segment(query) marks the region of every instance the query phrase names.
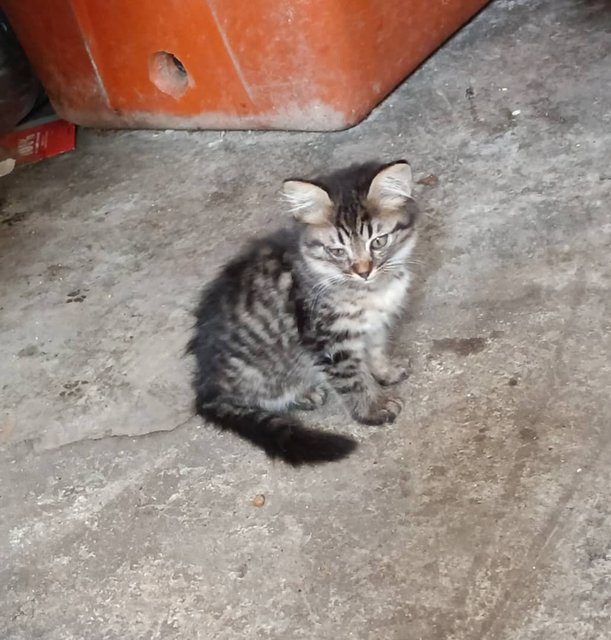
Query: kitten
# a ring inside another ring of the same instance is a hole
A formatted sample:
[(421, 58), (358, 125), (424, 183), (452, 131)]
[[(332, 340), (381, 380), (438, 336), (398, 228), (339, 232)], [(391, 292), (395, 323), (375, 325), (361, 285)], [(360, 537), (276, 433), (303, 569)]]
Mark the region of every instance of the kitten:
[(356, 447), (354, 439), (305, 427), (290, 411), (314, 409), (325, 402), (329, 388), (341, 395), (355, 420), (368, 426), (394, 422), (403, 404), (382, 388), (407, 378), (407, 369), (391, 364), (386, 356), (387, 335), (403, 306), (410, 279), (408, 260), (415, 243), (416, 204), (411, 196), (412, 176), (408, 162), (399, 161), (383, 165), (372, 163), (352, 167), (315, 181), (287, 180), (282, 189), (297, 222), (292, 228), (257, 241), (231, 262), (205, 290), (198, 310), (195, 335), (189, 346), (198, 361), (194, 381), (197, 412), (221, 428), (228, 429), (265, 450), (268, 455), (294, 465), (342, 459)]

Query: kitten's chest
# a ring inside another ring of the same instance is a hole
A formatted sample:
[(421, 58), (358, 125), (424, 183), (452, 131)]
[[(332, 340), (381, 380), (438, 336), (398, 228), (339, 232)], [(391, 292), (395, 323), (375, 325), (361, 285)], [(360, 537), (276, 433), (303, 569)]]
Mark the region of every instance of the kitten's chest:
[(409, 284), (409, 275), (405, 274), (400, 278), (393, 279), (383, 290), (375, 292), (364, 300), (364, 309), (371, 310), (372, 314), (385, 314), (392, 315), (398, 313), (401, 309), (407, 293)]
[(387, 288), (368, 297), (363, 304), (363, 313), (362, 320), (363, 330), (367, 333), (375, 333), (388, 326), (401, 310), (407, 292), (408, 282), (407, 277), (401, 279), (393, 280)]
[(346, 297), (338, 307), (339, 314), (332, 323), (334, 331), (350, 331), (367, 334), (375, 334), (385, 329), (401, 310), (407, 291), (410, 277), (406, 275), (402, 278), (393, 280), (381, 290), (365, 291), (361, 295)]

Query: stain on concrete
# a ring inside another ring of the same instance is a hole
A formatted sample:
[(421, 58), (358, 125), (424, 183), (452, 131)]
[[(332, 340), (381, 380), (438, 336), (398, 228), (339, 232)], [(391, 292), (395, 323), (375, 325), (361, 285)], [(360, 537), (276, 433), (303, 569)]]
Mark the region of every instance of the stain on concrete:
[(535, 430), (529, 427), (523, 427), (519, 429), (519, 435), (522, 440), (529, 442), (537, 440), (538, 438), (537, 434)]
[(433, 340), (432, 349), (436, 352), (452, 352), (460, 356), (466, 356), (478, 353), (485, 349), (488, 343), (488, 339), (484, 337), (470, 337), (468, 338), (445, 338)]
[(65, 302), (68, 303), (76, 302), (79, 303), (84, 301), (88, 296), (80, 290), (82, 289), (75, 289), (67, 293)]
[(17, 354), (20, 357), (29, 357), (34, 356), (40, 353), (39, 347), (37, 345), (31, 344), (19, 350)]

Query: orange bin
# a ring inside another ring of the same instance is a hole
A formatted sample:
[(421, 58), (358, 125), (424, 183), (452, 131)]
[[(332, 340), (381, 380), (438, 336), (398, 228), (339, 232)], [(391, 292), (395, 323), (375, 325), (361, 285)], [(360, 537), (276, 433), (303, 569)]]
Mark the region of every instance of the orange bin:
[(440, 44), (488, 0), (3, 0), (2, 4), (56, 110), (63, 118), (81, 125), (100, 127), (335, 130), (346, 128), (358, 122)]

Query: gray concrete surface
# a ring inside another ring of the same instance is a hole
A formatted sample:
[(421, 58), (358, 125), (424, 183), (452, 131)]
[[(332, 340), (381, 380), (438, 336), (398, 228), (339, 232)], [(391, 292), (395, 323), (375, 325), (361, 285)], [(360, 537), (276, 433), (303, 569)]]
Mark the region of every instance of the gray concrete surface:
[[(77, 153), (17, 172), (0, 182), (0, 362), (0, 637), (5, 640), (148, 639), (602, 640), (611, 634), (611, 336), (611, 64), (611, 5), (597, 0), (497, 0), (423, 66), (359, 127), (337, 134), (265, 133), (81, 132)], [(414, 300), (395, 349), (398, 357), (412, 359), (414, 374), (401, 388), (408, 406), (399, 424), (383, 430), (353, 426), (336, 405), (308, 419), (355, 434), (361, 445), (353, 457), (339, 464), (296, 470), (273, 464), (243, 442), (210, 429), (190, 414), (189, 360), (182, 355), (198, 290), (251, 233), (263, 234), (283, 221), (276, 190), (283, 178), (373, 158), (410, 158), (418, 178), (436, 174), (439, 183), (417, 186), (424, 213)], [(255, 494), (267, 496), (263, 508), (252, 506)]]

